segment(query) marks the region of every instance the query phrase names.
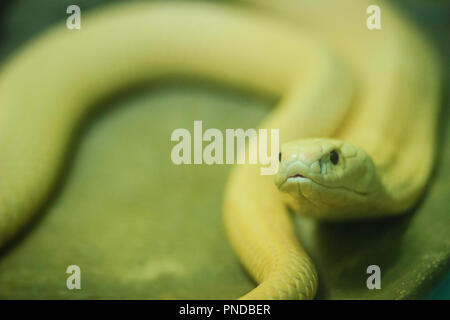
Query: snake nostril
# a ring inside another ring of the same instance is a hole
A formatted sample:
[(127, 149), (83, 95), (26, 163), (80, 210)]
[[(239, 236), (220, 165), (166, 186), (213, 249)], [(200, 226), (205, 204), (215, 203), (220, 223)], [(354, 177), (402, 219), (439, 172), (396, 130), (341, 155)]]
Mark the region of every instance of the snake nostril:
[(310, 167), (311, 172), (316, 173), (320, 173), (321, 171), (321, 167), (320, 158), (319, 160), (314, 162)]

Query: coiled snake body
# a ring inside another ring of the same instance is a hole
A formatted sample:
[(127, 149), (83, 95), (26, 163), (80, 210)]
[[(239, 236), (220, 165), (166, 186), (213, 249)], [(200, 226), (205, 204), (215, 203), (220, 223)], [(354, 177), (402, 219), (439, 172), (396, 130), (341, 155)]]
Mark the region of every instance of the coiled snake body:
[(74, 32), (62, 27), (55, 28), (22, 49), (0, 70), (0, 246), (13, 238), (48, 195), (57, 177), (73, 130), (99, 99), (123, 88), (145, 80), (174, 75), (195, 75), (279, 96), (280, 103), (260, 127), (280, 129), (281, 150), (279, 171), (275, 178), (276, 188), (271, 176), (261, 176), (257, 167), (248, 165), (238, 166), (233, 170), (227, 186), (224, 203), (225, 225), (232, 245), (244, 265), (260, 285), (242, 298), (249, 299), (297, 299), (314, 297), (318, 279), (313, 265), (295, 237), (285, 202), (299, 212), (317, 219), (339, 220), (374, 217), (399, 214), (412, 206), (424, 188), (433, 164), (438, 103), (438, 66), (433, 52), (413, 27), (402, 20), (395, 11), (381, 3), (382, 30), (369, 31), (365, 25), (367, 3), (363, 1), (252, 1), (259, 5), (222, 5), (202, 3), (131, 3), (102, 10), (83, 19), (82, 29)]

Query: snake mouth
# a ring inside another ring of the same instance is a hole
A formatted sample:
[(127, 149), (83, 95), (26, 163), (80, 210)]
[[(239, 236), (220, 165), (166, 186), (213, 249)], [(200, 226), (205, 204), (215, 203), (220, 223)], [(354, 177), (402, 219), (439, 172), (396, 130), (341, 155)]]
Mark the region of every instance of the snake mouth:
[(279, 187), (280, 191), (286, 192), (291, 185), (297, 185), (297, 189), (300, 184), (306, 184), (315, 185), (320, 188), (323, 188), (329, 190), (340, 190), (345, 192), (349, 192), (361, 196), (367, 196), (368, 194), (367, 192), (363, 192), (355, 190), (351, 190), (345, 187), (341, 186), (330, 186), (320, 183), (309, 177), (296, 173), (296, 174), (289, 176), (283, 181)]
[(304, 175), (297, 173), (293, 175), (287, 177), (284, 182), (298, 182), (313, 181), (312, 179)]
[(308, 182), (309, 183), (313, 181), (309, 178), (301, 174), (298, 174), (298, 173), (287, 177), (281, 184), (279, 187), (283, 192), (288, 186), (293, 184), (304, 183)]
[(313, 181), (309, 178), (299, 173), (294, 173), (296, 174), (290, 173), (292, 174), (286, 177), (286, 176), (279, 180), (280, 184), (278, 186), (279, 191), (285, 193), (294, 194), (294, 197), (300, 197), (304, 198), (307, 196), (303, 193), (306, 192), (307, 194), (311, 193), (309, 191), (312, 187)]

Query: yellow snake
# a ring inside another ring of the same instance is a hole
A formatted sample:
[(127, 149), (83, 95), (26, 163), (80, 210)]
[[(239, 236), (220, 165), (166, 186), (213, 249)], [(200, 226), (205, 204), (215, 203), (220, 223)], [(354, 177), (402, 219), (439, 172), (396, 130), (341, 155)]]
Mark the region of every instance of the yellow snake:
[[(413, 205), (423, 190), (433, 165), (439, 96), (439, 68), (433, 51), (414, 26), (404, 21), (395, 10), (378, 1), (255, 1), (251, 3), (229, 5), (205, 3), (130, 3), (113, 6), (82, 17), (82, 29), (71, 31), (61, 26), (52, 29), (21, 49), (0, 69), (0, 246), (13, 238), (47, 197), (57, 177), (74, 128), (83, 120), (101, 98), (137, 83), (161, 77), (185, 75), (200, 76), (279, 97), (279, 104), (260, 127), (279, 129), (281, 146), (279, 173), (274, 177), (260, 175), (258, 166), (244, 165), (234, 168), (227, 186), (224, 203), (225, 223), (231, 244), (245, 267), (259, 284), (242, 299), (305, 299), (314, 297), (318, 280), (314, 266), (295, 237), (285, 202), (300, 213), (314, 218), (335, 220), (377, 217), (402, 213)], [(366, 9), (372, 3), (381, 7), (381, 30), (368, 30)]]

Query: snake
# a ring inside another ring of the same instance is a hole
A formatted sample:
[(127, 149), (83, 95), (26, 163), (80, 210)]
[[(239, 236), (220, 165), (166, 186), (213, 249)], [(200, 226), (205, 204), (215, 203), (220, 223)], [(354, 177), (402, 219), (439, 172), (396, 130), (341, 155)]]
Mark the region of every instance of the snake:
[[(140, 83), (164, 77), (195, 76), (277, 97), (278, 103), (258, 127), (279, 130), (279, 170), (274, 176), (260, 174), (258, 166), (247, 164), (234, 166), (227, 181), (223, 203), (224, 225), (231, 245), (242, 264), (258, 285), (240, 299), (313, 299), (320, 279), (313, 262), (296, 236), (291, 218), (291, 210), (312, 219), (335, 221), (378, 218), (402, 214), (415, 205), (426, 187), (435, 160), (437, 120), (439, 116), (440, 82), (439, 58), (420, 30), (390, 5), (380, 1), (285, 0), (277, 1), (251, 0), (242, 3), (174, 2), (132, 2), (110, 5), (83, 16), (81, 30), (70, 30), (60, 24), (46, 31), (20, 48), (0, 67), (0, 247), (12, 241), (32, 218), (54, 188), (75, 130), (105, 97)], [(367, 8), (371, 3), (380, 6), (381, 29), (371, 30), (366, 26)]]

